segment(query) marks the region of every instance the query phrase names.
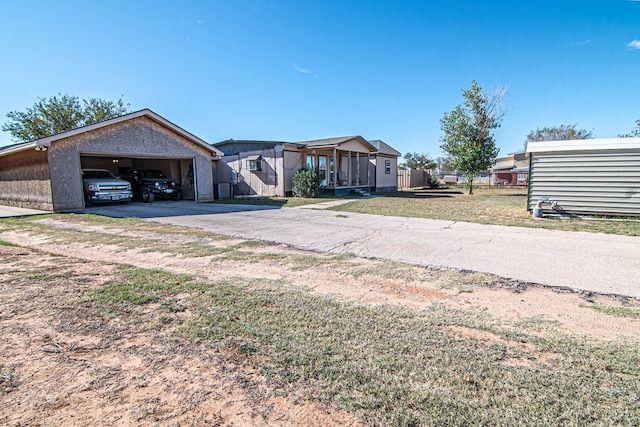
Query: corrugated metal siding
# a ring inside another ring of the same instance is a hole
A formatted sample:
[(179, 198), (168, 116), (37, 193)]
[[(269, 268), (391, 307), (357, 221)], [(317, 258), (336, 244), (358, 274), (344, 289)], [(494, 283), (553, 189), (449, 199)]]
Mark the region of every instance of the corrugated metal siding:
[(582, 214), (598, 214), (632, 216), (640, 216), (640, 149), (627, 150), (580, 151), (570, 152), (540, 152), (532, 153), (530, 180), (529, 208), (534, 207), (538, 199), (543, 196), (555, 201), (566, 212)]

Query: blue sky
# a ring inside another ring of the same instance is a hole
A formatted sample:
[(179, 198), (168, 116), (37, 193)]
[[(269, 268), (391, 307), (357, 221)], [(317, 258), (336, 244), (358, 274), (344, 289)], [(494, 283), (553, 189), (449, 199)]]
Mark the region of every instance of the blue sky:
[[(332, 0), (118, 1), (109, 2), (0, 0), (0, 39), (3, 60), (0, 69), (0, 122), (5, 123), (8, 111), (27, 109), (39, 98), (68, 93), (83, 98), (125, 99), (133, 110), (148, 108), (212, 144), (228, 138), (296, 141), (357, 134), (369, 139), (382, 139), (403, 153), (413, 150), (440, 156), (440, 118), (462, 101), (461, 90), (476, 80), (482, 87), (509, 86), (506, 101), (509, 112), (495, 140), (503, 155), (521, 149), (527, 133), (537, 127), (576, 123), (602, 139), (631, 131), (640, 115), (640, 1), (621, 0), (367, 1)], [(0, 131), (0, 146), (11, 143), (10, 134)]]

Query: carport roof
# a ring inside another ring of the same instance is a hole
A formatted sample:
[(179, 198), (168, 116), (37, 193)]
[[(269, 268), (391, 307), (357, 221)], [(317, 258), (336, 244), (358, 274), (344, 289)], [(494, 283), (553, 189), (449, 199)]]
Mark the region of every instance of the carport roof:
[(16, 144), (0, 149), (0, 156), (8, 155), (13, 153), (30, 149), (41, 149), (41, 147), (49, 147), (52, 142), (84, 133), (90, 132), (102, 128), (141, 117), (146, 117), (164, 126), (197, 145), (209, 151), (213, 154), (220, 157), (224, 154), (219, 150), (187, 131), (148, 109), (144, 109), (139, 111), (78, 128), (63, 132), (43, 138), (32, 141)]

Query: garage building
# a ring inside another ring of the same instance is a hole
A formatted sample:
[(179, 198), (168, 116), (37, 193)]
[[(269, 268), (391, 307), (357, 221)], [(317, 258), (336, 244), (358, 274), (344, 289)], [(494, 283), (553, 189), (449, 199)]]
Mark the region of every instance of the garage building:
[(213, 201), (214, 195), (213, 186), (214, 161), (220, 158), (223, 153), (204, 141), (149, 110), (145, 109), (119, 117), (68, 131), (30, 142), (16, 144), (0, 149), (0, 204), (52, 211), (81, 211), (85, 208), (81, 169), (107, 169), (117, 175), (126, 176), (130, 170), (161, 169), (166, 176), (183, 185), (183, 198), (203, 202)]

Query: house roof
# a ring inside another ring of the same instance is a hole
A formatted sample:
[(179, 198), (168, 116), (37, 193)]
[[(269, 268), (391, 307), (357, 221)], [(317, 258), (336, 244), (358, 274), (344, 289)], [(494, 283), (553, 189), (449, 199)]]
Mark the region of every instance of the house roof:
[(601, 150), (613, 150), (636, 149), (640, 149), (640, 138), (610, 138), (608, 139), (593, 139), (573, 140), (551, 141), (542, 141), (528, 142), (526, 151), (531, 153), (542, 152), (582, 151)]
[(148, 109), (145, 109), (121, 116), (56, 134), (43, 138), (27, 142), (15, 144), (11, 146), (0, 149), (0, 156), (1, 156), (38, 147), (48, 147), (55, 141), (90, 132), (109, 126), (135, 119), (141, 117), (146, 117), (162, 125), (185, 138), (195, 144), (209, 151), (218, 156), (223, 156), (222, 152), (194, 135)]
[(254, 140), (242, 140), (228, 139), (211, 145), (215, 146), (214, 147), (232, 144), (239, 144), (262, 145), (273, 145), (284, 144), (293, 145), (297, 145), (299, 144), (289, 142), (281, 141)]
[(384, 154), (390, 155), (398, 157), (402, 154), (396, 150), (389, 145), (384, 142), (384, 141), (375, 139), (377, 140), (369, 140), (369, 141), (376, 149), (379, 153)]
[(277, 141), (255, 140), (240, 140), (230, 139), (213, 144), (216, 147), (220, 147), (238, 144), (239, 145), (248, 145), (267, 146), (280, 144), (294, 146), (300, 148), (324, 148), (337, 147), (345, 143), (352, 141), (357, 141), (363, 145), (372, 152), (377, 152), (384, 154), (395, 156), (401, 156), (399, 152), (380, 140), (369, 141), (358, 135), (346, 136), (294, 142)]
[(377, 151), (375, 146), (374, 146), (368, 141), (362, 137), (358, 135), (348, 136), (329, 138), (316, 140), (304, 141), (296, 143), (305, 146), (303, 147), (311, 148), (315, 148), (336, 147), (347, 142), (354, 140), (358, 141), (364, 145), (372, 151)]

